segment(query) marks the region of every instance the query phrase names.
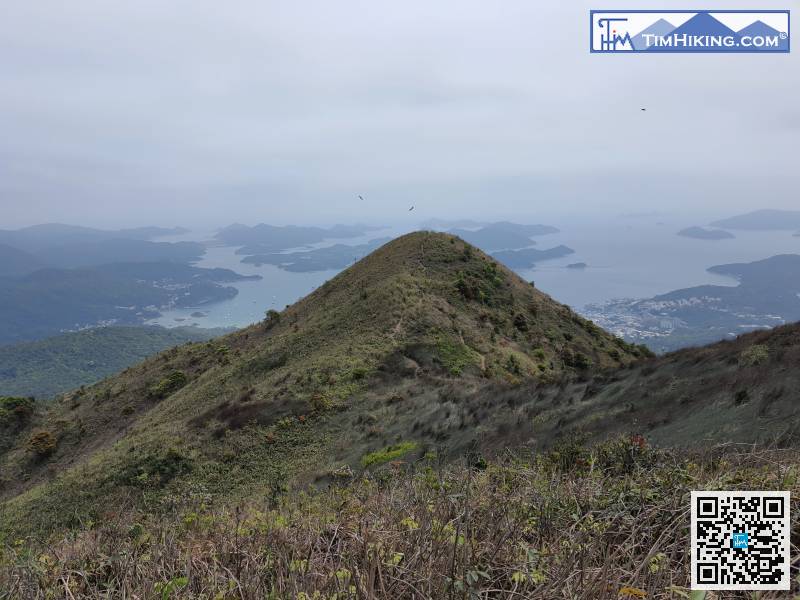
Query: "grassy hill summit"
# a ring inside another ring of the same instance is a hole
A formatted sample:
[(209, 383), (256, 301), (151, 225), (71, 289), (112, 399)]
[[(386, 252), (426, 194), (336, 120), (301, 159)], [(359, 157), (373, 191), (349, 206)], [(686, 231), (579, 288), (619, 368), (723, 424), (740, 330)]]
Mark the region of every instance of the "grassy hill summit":
[(176, 347), (97, 384), (66, 394), (48, 411), (13, 409), (0, 420), (4, 441), (0, 456), (0, 492), (6, 514), (4, 524), (63, 524), (134, 492), (170, 494), (198, 488), (225, 497), (265, 492), (276, 493), (295, 483), (326, 482), (338, 471), (356, 470), (400, 458), (414, 458), (435, 447), (464, 448), (475, 444), (493, 406), (457, 406), (455, 395), (474, 394), (488, 386), (511, 387), (526, 379), (548, 384), (584, 372), (624, 366), (644, 352), (608, 334), (556, 302), (471, 245), (447, 234), (420, 232), (391, 241), (282, 312), (269, 311), (264, 322), (210, 342)]

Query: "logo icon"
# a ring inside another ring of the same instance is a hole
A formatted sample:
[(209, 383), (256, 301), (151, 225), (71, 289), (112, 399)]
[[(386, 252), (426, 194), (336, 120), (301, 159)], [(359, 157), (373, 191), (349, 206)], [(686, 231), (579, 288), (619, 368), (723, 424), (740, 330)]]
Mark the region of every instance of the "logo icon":
[(594, 11), (590, 12), (590, 51), (594, 53), (687, 53), (790, 53), (790, 10), (749, 11), (727, 11), (723, 10), (705, 11), (646, 10), (634, 11)]
[(748, 535), (745, 531), (745, 533), (734, 533), (732, 537), (732, 548), (741, 549), (748, 549)]

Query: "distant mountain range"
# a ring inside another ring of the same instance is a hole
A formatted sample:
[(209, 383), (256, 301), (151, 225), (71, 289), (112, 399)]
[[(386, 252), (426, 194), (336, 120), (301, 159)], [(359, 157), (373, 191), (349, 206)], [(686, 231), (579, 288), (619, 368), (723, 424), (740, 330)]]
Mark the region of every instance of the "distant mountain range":
[(154, 227), (150, 226), (130, 229), (112, 230), (102, 230), (79, 226), (60, 224), (42, 224), (15, 230), (0, 230), (0, 243), (9, 245), (22, 250), (33, 252), (45, 249), (73, 244), (123, 239), (132, 240), (148, 240), (169, 235), (174, 235), (190, 231), (181, 227), (170, 228)]
[(21, 276), (42, 268), (46, 266), (42, 260), (35, 256), (22, 250), (4, 244), (0, 244), (0, 277), (12, 277)]
[(71, 268), (86, 267), (118, 262), (147, 262), (151, 261), (190, 262), (199, 259), (206, 251), (204, 245), (194, 242), (167, 243), (150, 241), (150, 239), (189, 231), (182, 228), (147, 227), (109, 231), (62, 224), (45, 224), (14, 230), (0, 230), (0, 276), (22, 276), (45, 267)]

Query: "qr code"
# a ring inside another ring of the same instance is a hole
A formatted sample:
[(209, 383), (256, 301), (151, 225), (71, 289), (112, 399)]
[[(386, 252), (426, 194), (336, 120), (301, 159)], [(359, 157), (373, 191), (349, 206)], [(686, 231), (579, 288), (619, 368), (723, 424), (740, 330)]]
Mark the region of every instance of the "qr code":
[(691, 589), (706, 590), (788, 590), (790, 586), (789, 571), (790, 527), (790, 492), (758, 491), (696, 491), (691, 493)]

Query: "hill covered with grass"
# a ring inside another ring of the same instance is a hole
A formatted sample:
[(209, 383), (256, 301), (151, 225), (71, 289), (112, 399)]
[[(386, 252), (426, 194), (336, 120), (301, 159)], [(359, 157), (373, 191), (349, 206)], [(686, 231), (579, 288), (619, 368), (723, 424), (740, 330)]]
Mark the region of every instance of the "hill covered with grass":
[(462, 240), (445, 234), (414, 233), (388, 243), (281, 313), (269, 311), (264, 322), (215, 340), (173, 348), (90, 387), (71, 392), (47, 410), (24, 398), (2, 398), (0, 419), (0, 585), (20, 595), (67, 590), (76, 598), (104, 593), (170, 597), (223, 596), (233, 590), (241, 597), (370, 597), (688, 598), (688, 493), (694, 489), (796, 489), (800, 326), (792, 325), (658, 357), (613, 337), (573, 313)]
[[(386, 244), (282, 313), (270, 313), (265, 322), (211, 342), (171, 349), (96, 385), (68, 394), (48, 412), (32, 414), (8, 427), (9, 449), (0, 456), (0, 480), (5, 528), (65, 525), (82, 515), (144, 492), (161, 496), (202, 488), (215, 497), (249, 497), (255, 494), (275, 494), (291, 486), (309, 483), (325, 485), (339, 469), (356, 469), (423, 454), (432, 447), (445, 446), (454, 454), (481, 443), (487, 432), (494, 438), (495, 392), (531, 381), (546, 385), (588, 370), (605, 370), (629, 364), (644, 352), (611, 336), (542, 293), (472, 246), (446, 234), (414, 233)], [(38, 449), (34, 438), (48, 442)]]
[(189, 342), (204, 341), (230, 332), (223, 329), (204, 329), (193, 327), (164, 328), (160, 327), (133, 326), (129, 327), (103, 327), (68, 333), (38, 341), (0, 346), (0, 396), (30, 396), (40, 399), (47, 399), (61, 393), (94, 383), (167, 348)]

